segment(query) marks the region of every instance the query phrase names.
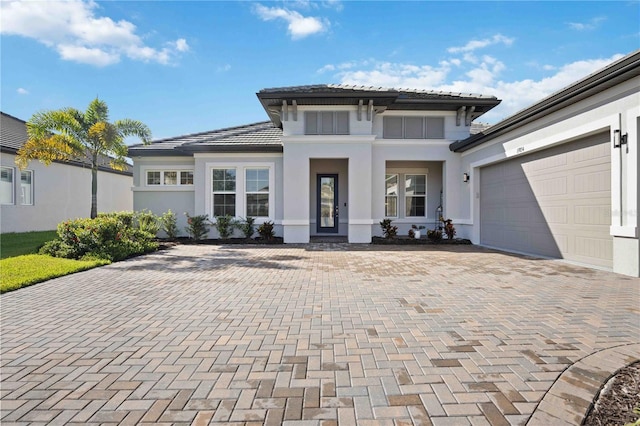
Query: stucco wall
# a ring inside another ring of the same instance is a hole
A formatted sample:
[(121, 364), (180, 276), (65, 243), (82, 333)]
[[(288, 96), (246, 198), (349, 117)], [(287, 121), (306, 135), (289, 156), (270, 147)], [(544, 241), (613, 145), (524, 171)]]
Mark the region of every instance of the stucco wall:
[(609, 132), (613, 141), (615, 130), (619, 129), (628, 134), (628, 145), (619, 150), (611, 145), (611, 174), (612, 212), (611, 234), (614, 238), (614, 271), (636, 276), (640, 273), (640, 256), (638, 240), (638, 216), (640, 195), (638, 169), (640, 161), (638, 128), (640, 121), (640, 76), (629, 80), (516, 129), (497, 137), (491, 141), (462, 153), (461, 160), (462, 171), (471, 173), (471, 185), (462, 188), (460, 201), (462, 210), (468, 213), (472, 218), (471, 240), (478, 244), (480, 240), (479, 217), (479, 172), (481, 167), (562, 144), (604, 131)]
[[(19, 205), (20, 171), (15, 164), (15, 155), (2, 153), (1, 165), (14, 168), (15, 197), (13, 205), (0, 205), (0, 229), (2, 233), (50, 230), (56, 229), (58, 223), (70, 219), (89, 217), (91, 204), (91, 170), (60, 163), (52, 163), (49, 167), (37, 161), (31, 161), (26, 170), (33, 170), (33, 205)], [(132, 176), (100, 171), (98, 175), (98, 212), (107, 212), (131, 210), (133, 206), (133, 197), (131, 192)]]

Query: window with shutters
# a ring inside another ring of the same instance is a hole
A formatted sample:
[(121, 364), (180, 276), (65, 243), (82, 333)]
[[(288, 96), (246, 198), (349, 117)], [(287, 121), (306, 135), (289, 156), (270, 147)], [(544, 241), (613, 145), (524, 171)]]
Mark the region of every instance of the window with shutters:
[(304, 113), (305, 125), (305, 135), (349, 135), (349, 111), (308, 111)]
[(387, 116), (383, 118), (383, 138), (388, 139), (444, 139), (444, 117), (430, 117), (408, 116)]

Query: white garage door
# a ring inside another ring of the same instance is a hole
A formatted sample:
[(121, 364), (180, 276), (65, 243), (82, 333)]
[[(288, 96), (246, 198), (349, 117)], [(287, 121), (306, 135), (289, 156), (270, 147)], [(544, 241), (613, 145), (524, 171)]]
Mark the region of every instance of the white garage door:
[(611, 221), (611, 170), (609, 133), (605, 132), (549, 149), (489, 166), (480, 170), (480, 201), (481, 243), (489, 246), (556, 258), (562, 258), (591, 265), (612, 268), (612, 238), (609, 233)]

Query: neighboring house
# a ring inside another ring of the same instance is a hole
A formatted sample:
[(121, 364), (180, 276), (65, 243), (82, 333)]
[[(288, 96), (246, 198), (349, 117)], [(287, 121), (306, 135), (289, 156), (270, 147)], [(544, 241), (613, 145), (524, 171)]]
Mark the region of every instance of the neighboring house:
[[(344, 236), (352, 243), (369, 243), (374, 235), (381, 235), (380, 219), (391, 218), (405, 236), (412, 224), (434, 228), (440, 215), (453, 219), (459, 237), (470, 238), (472, 242), (520, 252), (556, 257), (637, 276), (640, 262), (638, 239), (638, 77), (640, 53), (636, 52), (525, 110), (477, 134), (471, 135), (472, 121), (501, 102), (490, 96), (335, 85), (316, 85), (265, 89), (256, 93), (270, 121), (159, 140), (151, 144), (130, 146), (129, 154), (134, 160), (134, 210), (149, 209), (158, 214), (170, 209), (179, 214), (181, 230), (186, 224), (183, 213), (257, 217), (257, 224), (270, 219), (286, 243), (306, 243), (318, 235)], [(619, 140), (618, 130), (627, 135), (622, 150), (610, 142)]]
[[(38, 161), (31, 161), (25, 170), (20, 170), (15, 163), (16, 152), (28, 139), (25, 122), (8, 114), (0, 113), (0, 146), (1, 150), (0, 187), (0, 233), (51, 230), (56, 230), (57, 224), (65, 220), (90, 216), (91, 190), (91, 165), (80, 162), (54, 162), (48, 167)], [(131, 167), (122, 172), (115, 171), (109, 168), (107, 157), (98, 172), (98, 212), (132, 210), (133, 204), (131, 190), (133, 180)]]

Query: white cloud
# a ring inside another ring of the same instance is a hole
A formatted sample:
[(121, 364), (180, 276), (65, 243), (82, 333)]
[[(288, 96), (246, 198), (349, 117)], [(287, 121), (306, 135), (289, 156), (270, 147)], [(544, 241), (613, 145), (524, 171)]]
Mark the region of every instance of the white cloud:
[(21, 95), (28, 95), (29, 93), (29, 91), (21, 87), (17, 89), (17, 93)]
[(600, 23), (606, 20), (606, 17), (596, 17), (586, 22), (568, 22), (567, 25), (572, 29), (579, 31), (586, 31), (593, 30), (599, 27)]
[(451, 47), (447, 49), (449, 53), (458, 53), (471, 52), (478, 49), (484, 48), (491, 45), (499, 44), (503, 44), (509, 46), (514, 42), (514, 38), (507, 37), (501, 34), (496, 34), (492, 36), (492, 37), (480, 40), (473, 40), (469, 41), (466, 45), (458, 47)]
[(167, 64), (180, 52), (186, 52), (189, 48), (185, 39), (179, 39), (160, 49), (147, 46), (136, 32), (136, 26), (125, 20), (115, 21), (108, 17), (97, 16), (98, 4), (91, 0), (51, 1), (35, 2), (19, 1), (4, 1), (0, 3), (1, 12), (0, 21), (2, 34), (21, 36), (34, 39), (56, 50), (63, 59), (102, 67), (119, 62), (122, 56), (137, 60)]
[(326, 65), (321, 69), (334, 72), (335, 77), (343, 84), (396, 88), (410, 88), (458, 93), (493, 95), (502, 100), (501, 104), (493, 110), (481, 117), (482, 121), (494, 123), (531, 105), (622, 57), (624, 55), (615, 55), (609, 58), (593, 59), (573, 62), (548, 70), (555, 71), (552, 75), (538, 80), (528, 79), (510, 81), (503, 78), (502, 73), (507, 67), (503, 62), (491, 56), (485, 55), (474, 63), (461, 63), (464, 74), (458, 79), (452, 78), (452, 63), (458, 72), (462, 69), (451, 61), (441, 61), (438, 66), (418, 65), (383, 62), (376, 62), (371, 65), (356, 64), (350, 69), (339, 70), (337, 65)]
[(276, 19), (282, 19), (288, 23), (288, 32), (293, 39), (300, 39), (310, 35), (326, 31), (329, 26), (328, 21), (314, 17), (306, 17), (296, 11), (283, 8), (273, 7), (267, 7), (257, 3), (254, 8), (255, 13), (264, 21), (270, 21)]
[(225, 72), (230, 70), (231, 69), (231, 65), (229, 64), (226, 64), (219, 66), (217, 69), (218, 72)]

